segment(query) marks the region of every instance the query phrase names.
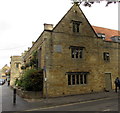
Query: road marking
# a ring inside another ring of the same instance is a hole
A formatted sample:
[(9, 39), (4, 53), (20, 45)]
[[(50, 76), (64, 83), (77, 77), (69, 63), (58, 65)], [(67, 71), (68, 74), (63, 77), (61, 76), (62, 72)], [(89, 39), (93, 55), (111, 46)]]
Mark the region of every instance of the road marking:
[(105, 109), (107, 110), (102, 110), (105, 111), (110, 111), (110, 109)]
[(59, 107), (63, 107), (73, 105), (81, 104), (93, 102), (103, 100), (107, 100), (117, 98), (115, 97), (113, 98), (105, 98), (93, 100), (86, 101), (80, 102), (72, 103), (60, 105), (53, 106), (55, 105), (49, 107), (45, 107), (32, 109), (26, 110), (24, 111), (35, 111), (39, 110), (50, 109)]

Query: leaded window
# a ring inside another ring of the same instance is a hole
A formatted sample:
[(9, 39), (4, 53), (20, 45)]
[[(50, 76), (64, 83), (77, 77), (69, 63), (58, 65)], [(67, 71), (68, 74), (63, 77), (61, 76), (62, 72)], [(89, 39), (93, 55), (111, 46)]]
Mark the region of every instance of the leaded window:
[(79, 33), (80, 31), (80, 26), (81, 22), (79, 21), (74, 21), (73, 19), (72, 23), (73, 21), (73, 32), (75, 33)]
[(83, 85), (89, 83), (87, 82), (88, 80), (88, 72), (68, 72), (68, 85)]
[(110, 61), (110, 56), (108, 52), (104, 52), (103, 55), (104, 61)]
[(73, 58), (82, 59), (83, 57), (84, 51), (84, 47), (74, 46), (69, 47), (71, 48), (71, 57)]

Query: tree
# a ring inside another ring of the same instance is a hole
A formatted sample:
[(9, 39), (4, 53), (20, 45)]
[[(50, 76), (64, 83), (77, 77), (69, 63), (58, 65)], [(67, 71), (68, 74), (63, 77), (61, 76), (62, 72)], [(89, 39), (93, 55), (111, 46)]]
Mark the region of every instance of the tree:
[(29, 69), (27, 69), (19, 79), (16, 79), (15, 84), (17, 87), (22, 89), (26, 91), (42, 91), (43, 87), (43, 70)]
[(120, 3), (120, 0), (72, 0), (73, 3), (77, 5), (83, 4), (85, 6), (91, 7), (93, 5), (91, 4), (97, 3), (101, 3), (102, 1), (106, 1), (106, 7), (110, 4), (112, 3), (117, 4), (115, 3)]

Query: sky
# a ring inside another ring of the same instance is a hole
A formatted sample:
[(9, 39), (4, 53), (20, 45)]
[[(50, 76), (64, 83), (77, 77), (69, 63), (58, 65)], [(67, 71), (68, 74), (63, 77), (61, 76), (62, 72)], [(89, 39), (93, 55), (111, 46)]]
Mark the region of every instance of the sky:
[[(0, 70), (6, 63), (9, 67), (10, 65), (10, 57), (13, 56), (19, 55), (32, 46), (32, 41), (36, 41), (39, 36), (44, 29), (43, 23), (51, 24), (54, 24), (54, 27), (73, 5), (71, 0), (0, 0)], [(85, 7), (81, 4), (80, 7), (87, 18), (91, 25), (107, 28), (118, 30), (118, 4), (111, 4), (107, 7), (105, 7), (106, 3), (107, 2), (101, 2), (100, 4), (98, 3), (93, 4), (92, 7)]]

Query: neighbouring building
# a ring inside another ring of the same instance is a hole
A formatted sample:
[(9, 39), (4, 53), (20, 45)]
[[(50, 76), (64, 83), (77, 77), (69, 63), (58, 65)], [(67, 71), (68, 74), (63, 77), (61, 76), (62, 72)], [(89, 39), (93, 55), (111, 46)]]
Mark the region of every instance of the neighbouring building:
[(20, 77), (22, 72), (21, 68), (22, 64), (23, 60), (22, 62), (22, 57), (20, 56), (11, 56), (11, 60), (10, 65), (11, 69), (10, 74), (10, 85), (13, 86), (14, 86), (15, 80)]
[[(38, 64), (38, 68), (44, 69), (43, 96), (46, 96), (46, 92), (49, 97), (79, 94), (94, 92), (98, 92), (101, 91), (114, 89), (114, 80), (118, 75), (120, 78), (119, 64), (120, 45), (119, 41), (111, 39), (114, 37), (119, 37), (119, 31), (93, 26), (91, 26), (89, 22), (80, 8), (77, 4), (74, 4), (61, 20), (58, 23), (54, 28), (52, 24), (44, 24), (44, 30), (39, 37), (33, 44), (31, 48), (28, 49), (20, 59), (24, 60), (24, 65), (29, 64), (30, 60), (33, 56), (33, 53), (37, 53)], [(15, 64), (11, 69), (15, 70), (19, 67), (16, 65), (21, 63), (19, 62), (13, 60), (10, 65)], [(11, 71), (13, 77), (19, 75)]]
[(0, 69), (0, 75), (2, 76), (3, 75), (7, 75), (8, 71), (10, 71), (10, 67), (6, 64), (6, 65), (1, 68), (3, 69)]

